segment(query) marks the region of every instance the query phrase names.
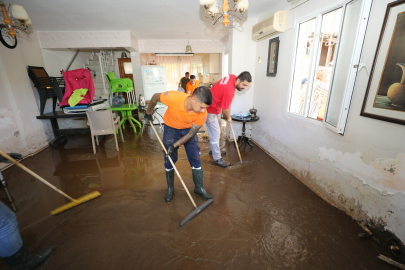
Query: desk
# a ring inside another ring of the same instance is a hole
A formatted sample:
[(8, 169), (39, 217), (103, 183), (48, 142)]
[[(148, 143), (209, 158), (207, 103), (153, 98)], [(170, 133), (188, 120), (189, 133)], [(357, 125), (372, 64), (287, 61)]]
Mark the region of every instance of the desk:
[[(106, 110), (118, 111), (122, 113), (122, 119), (120, 123), (123, 129), (125, 130), (125, 123), (128, 119), (128, 121), (131, 125), (134, 131), (134, 133), (138, 133), (136, 132), (136, 128), (133, 122), (137, 123), (141, 129), (142, 127), (141, 123), (134, 118), (132, 116), (132, 111), (138, 109), (138, 105), (136, 104), (125, 104), (119, 107), (114, 107), (106, 108)], [(117, 135), (118, 133), (118, 128), (116, 131)]]
[(238, 136), (238, 139), (239, 149), (242, 143), (243, 142), (247, 143), (252, 149), (253, 147), (253, 146), (250, 142), (249, 137), (246, 137), (245, 134), (245, 123), (248, 122), (255, 122), (259, 120), (260, 118), (261, 117), (257, 116), (254, 118), (249, 117), (251, 116), (245, 117), (240, 117), (235, 115), (231, 115), (232, 120), (235, 121), (239, 122), (243, 122), (242, 132), (242, 136)]
[(40, 119), (47, 119), (51, 121), (51, 124), (55, 139), (49, 143), (53, 147), (54, 147), (63, 141), (67, 140), (67, 139), (66, 135), (85, 134), (90, 134), (90, 128), (80, 128), (64, 129), (60, 129), (58, 124), (57, 119), (78, 118), (87, 117), (86, 113), (72, 114), (65, 114), (61, 111), (54, 111), (56, 112), (51, 112), (46, 114), (40, 115), (35, 118)]

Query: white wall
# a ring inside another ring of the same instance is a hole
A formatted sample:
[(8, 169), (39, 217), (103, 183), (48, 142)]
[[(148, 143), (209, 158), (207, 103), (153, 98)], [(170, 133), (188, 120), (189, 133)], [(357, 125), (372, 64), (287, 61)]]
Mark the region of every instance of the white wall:
[[(77, 50), (78, 49), (68, 50), (54, 50), (42, 49), (42, 53), (43, 59), (45, 65), (45, 69), (49, 75), (49, 76), (58, 77), (62, 76), (60, 72), (63, 68), (64, 71), (68, 65), (73, 58)], [(79, 53), (72, 64), (69, 70), (84, 68), (84, 65), (87, 64), (87, 60), (91, 58), (91, 52), (79, 52)]]
[(139, 98), (140, 93), (141, 94), (144, 95), (144, 91), (143, 84), (141, 68), (142, 64), (141, 63), (141, 56), (139, 52), (131, 52), (131, 54), (130, 54), (133, 71), (133, 77), (135, 88), (136, 93)]
[[(237, 20), (234, 21), (234, 27), (230, 29), (228, 39), (226, 43), (229, 53), (228, 73), (238, 76), (242, 71), (249, 71), (254, 79), (255, 74), (256, 42), (252, 41), (251, 36), (251, 32), (252, 26), (258, 22), (257, 18), (250, 18), (246, 21), (241, 22)], [(242, 112), (246, 113), (253, 108), (253, 100), (255, 89), (255, 81), (253, 80), (249, 87), (242, 91), (235, 90), (235, 95), (230, 108), (230, 115)], [(234, 121), (232, 124), (235, 132), (235, 136), (241, 135), (242, 131), (242, 123)], [(246, 135), (250, 137), (251, 127), (251, 123), (246, 123)], [(228, 126), (227, 133), (233, 139)]]
[[(27, 72), (26, 65), (43, 66), (42, 54), (37, 35), (34, 30), (30, 36), (30, 40), (19, 38), (17, 47), (14, 49), (9, 49), (0, 44), (0, 92), (1, 96), (0, 101), (0, 149), (6, 152), (17, 152), (26, 156), (40, 150), (48, 145), (48, 140), (52, 137), (52, 133), (49, 121), (45, 121), (37, 120), (36, 117), (39, 113), (39, 97), (37, 91), (32, 85)], [(51, 108), (51, 98), (47, 103), (47, 110)], [(0, 168), (4, 168), (5, 164), (0, 164)]]
[[(185, 52), (185, 49), (188, 43), (188, 39), (184, 40), (138, 40), (139, 46), (139, 53), (181, 53)], [(194, 53), (222, 53), (224, 50), (224, 44), (222, 41), (200, 40), (190, 40), (189, 43), (191, 46)]]
[[(280, 48), (278, 60), (277, 77), (266, 77), (266, 61), (268, 54), (268, 39), (257, 43), (255, 59), (262, 57), (262, 63), (255, 62), (254, 89), (253, 103), (261, 119), (253, 125), (252, 138), (302, 181), (323, 198), (357, 220), (370, 220), (377, 224), (385, 225), (393, 231), (401, 240), (405, 242), (405, 188), (404, 184), (405, 178), (404, 170), (405, 164), (405, 126), (359, 116), (369, 77), (362, 71), (358, 74), (344, 136), (339, 135), (328, 129), (291, 116), (287, 111), (287, 102), (289, 91), (289, 80), (291, 75), (294, 44), (294, 35), (293, 22), (297, 19), (336, 2), (332, 0), (312, 0), (291, 11), (286, 1), (263, 14), (259, 19), (263, 19), (278, 10), (287, 10), (287, 30), (280, 35)], [(387, 4), (392, 0), (374, 0), (363, 50), (361, 62), (365, 62), (371, 69)]]

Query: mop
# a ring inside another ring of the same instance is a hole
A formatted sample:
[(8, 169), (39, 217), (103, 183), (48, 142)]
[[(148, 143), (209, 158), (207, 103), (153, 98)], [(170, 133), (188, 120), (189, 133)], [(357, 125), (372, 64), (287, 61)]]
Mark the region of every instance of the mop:
[(28, 173), (39, 180), (70, 200), (71, 200), (71, 202), (53, 210), (50, 213), (53, 215), (60, 213), (90, 200), (100, 196), (101, 194), (97, 191), (92, 192), (86, 195), (81, 197), (77, 200), (72, 198), (60, 190), (32, 171), (20, 163), (18, 162), (8, 155), (0, 150), (0, 155), (1, 155)]
[[(191, 201), (195, 209), (187, 216), (180, 223), (180, 227), (182, 227), (206, 208), (211, 204), (213, 203), (213, 199), (212, 198), (208, 200), (199, 206), (197, 208), (197, 206), (190, 194), (176, 167), (175, 166), (170, 156), (168, 156), (168, 158), (171, 163), (181, 182)], [(154, 127), (152, 122), (150, 122), (150, 124), (154, 132), (160, 143), (166, 154), (167, 154), (167, 151), (159, 136)]]
[(242, 161), (242, 160), (238, 144), (237, 143), (236, 137), (234, 131), (232, 124), (230, 122), (230, 124), (232, 131), (234, 139), (235, 145), (237, 149), (240, 160), (241, 161), (237, 162), (237, 165), (229, 166), (228, 169), (233, 169), (238, 168), (244, 164), (251, 162), (255, 162), (255, 160), (251, 161)]

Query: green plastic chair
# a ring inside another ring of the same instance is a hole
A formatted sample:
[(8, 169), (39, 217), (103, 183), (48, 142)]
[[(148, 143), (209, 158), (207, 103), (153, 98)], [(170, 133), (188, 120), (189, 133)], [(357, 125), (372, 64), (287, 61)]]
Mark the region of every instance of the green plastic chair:
[(134, 104), (135, 102), (135, 97), (133, 83), (131, 79), (125, 78), (121, 79), (117, 79), (114, 73), (115, 72), (108, 72), (106, 75), (107, 80), (110, 86), (110, 93), (111, 97), (114, 93), (124, 92), (127, 93), (128, 101), (129, 104)]
[[(125, 131), (125, 122), (128, 121), (132, 127), (135, 133), (137, 133), (134, 123), (138, 124), (140, 129), (142, 128), (141, 123), (135, 119), (132, 115), (132, 111), (137, 109), (138, 107), (135, 101), (135, 93), (132, 80), (127, 78), (117, 79), (114, 72), (109, 72), (105, 75), (110, 86), (110, 96), (112, 101), (112, 95), (115, 93), (123, 92), (127, 93), (128, 103), (123, 105), (119, 107), (111, 107), (106, 109), (108, 110), (117, 111), (121, 112), (122, 118), (120, 124)], [(115, 132), (118, 134), (118, 127)]]

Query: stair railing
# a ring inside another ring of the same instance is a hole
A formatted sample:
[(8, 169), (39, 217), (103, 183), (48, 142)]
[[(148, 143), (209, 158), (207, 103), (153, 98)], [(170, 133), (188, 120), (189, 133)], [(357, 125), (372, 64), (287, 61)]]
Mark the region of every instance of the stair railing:
[(80, 51), (80, 49), (78, 49), (73, 57), (65, 69), (65, 71), (68, 71), (70, 68), (72, 64), (76, 58)]
[(114, 61), (114, 52), (111, 50), (100, 50), (99, 57), (99, 58), (101, 73), (102, 80), (105, 94), (108, 94), (107, 88), (106, 85), (107, 85), (106, 80), (106, 76), (105, 76), (108, 72), (113, 71)]

